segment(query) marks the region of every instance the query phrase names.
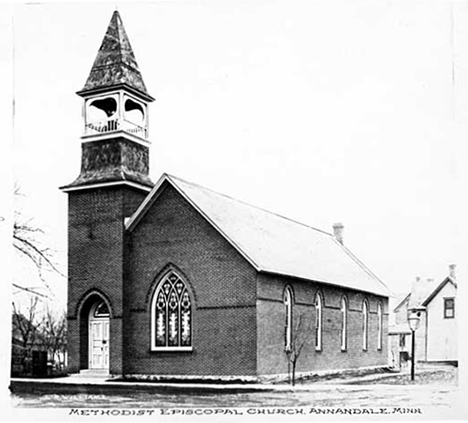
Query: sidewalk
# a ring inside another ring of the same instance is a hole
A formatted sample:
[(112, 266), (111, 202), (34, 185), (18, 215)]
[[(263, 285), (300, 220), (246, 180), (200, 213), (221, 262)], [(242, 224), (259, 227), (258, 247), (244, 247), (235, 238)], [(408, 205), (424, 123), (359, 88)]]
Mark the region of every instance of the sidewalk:
[[(41, 379), (35, 378), (11, 378), (10, 391), (16, 393), (33, 393), (59, 393), (63, 394), (82, 393), (107, 394), (112, 392), (133, 391), (142, 391), (167, 394), (186, 393), (214, 394), (218, 393), (227, 394), (258, 392), (287, 391), (311, 391), (322, 389), (324, 385), (330, 386), (349, 385), (357, 385), (355, 389), (360, 389), (358, 385), (364, 385), (368, 382), (385, 381), (393, 377), (409, 376), (408, 368), (400, 372), (382, 373), (363, 375), (357, 377), (349, 376), (323, 379), (319, 378), (313, 381), (297, 381), (295, 388), (287, 383), (268, 384), (250, 383), (200, 383), (180, 382), (176, 383), (160, 382), (126, 381), (109, 379), (108, 375), (74, 374), (67, 377)], [(418, 374), (436, 372), (445, 370), (448, 366), (429, 366), (421, 365), (418, 369)]]

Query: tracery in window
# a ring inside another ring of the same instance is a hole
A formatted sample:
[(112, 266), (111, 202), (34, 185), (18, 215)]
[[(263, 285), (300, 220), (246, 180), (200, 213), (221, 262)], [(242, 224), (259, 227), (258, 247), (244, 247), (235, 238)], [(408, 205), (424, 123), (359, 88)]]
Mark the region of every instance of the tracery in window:
[(159, 284), (154, 295), (152, 305), (152, 350), (175, 349), (191, 349), (192, 345), (192, 311), (190, 294), (185, 283), (175, 272), (170, 272)]

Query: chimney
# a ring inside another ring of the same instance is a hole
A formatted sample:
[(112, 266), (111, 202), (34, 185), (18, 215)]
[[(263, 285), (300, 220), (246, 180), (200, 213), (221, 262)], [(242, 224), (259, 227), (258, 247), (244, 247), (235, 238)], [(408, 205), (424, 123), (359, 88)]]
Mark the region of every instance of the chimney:
[(343, 244), (343, 233), (344, 227), (342, 223), (335, 223), (333, 226), (333, 230), (334, 236), (339, 243)]
[(449, 264), (449, 275), (452, 279), (456, 280), (456, 264)]

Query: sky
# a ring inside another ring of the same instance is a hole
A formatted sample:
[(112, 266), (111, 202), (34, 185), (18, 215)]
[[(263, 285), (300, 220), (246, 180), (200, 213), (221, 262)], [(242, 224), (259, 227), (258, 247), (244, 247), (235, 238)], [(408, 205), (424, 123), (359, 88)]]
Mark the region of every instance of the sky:
[[(468, 2), (312, 1), (165, 1), (135, 3), (33, 3), (10, 7), (3, 29), (9, 36), (1, 44), (6, 72), (11, 75), (14, 110), (6, 169), (24, 193), (16, 206), (45, 232), (41, 241), (55, 251), (55, 262), (66, 272), (67, 242), (67, 196), (57, 188), (73, 181), (79, 175), (82, 131), (82, 99), (75, 94), (84, 85), (114, 9), (118, 8), (149, 92), (156, 100), (150, 107), (150, 175), (155, 182), (164, 171), (331, 233), (333, 222), (345, 224), (344, 243), (396, 294), (408, 291), (415, 276), (444, 279), (450, 263), (457, 263), (460, 280), (468, 276), (468, 227), (466, 193), (468, 181)], [(42, 287), (34, 268), (26, 260), (12, 254), (13, 280), (23, 286)], [(49, 272), (46, 276), (55, 307), (66, 307), (66, 278)]]

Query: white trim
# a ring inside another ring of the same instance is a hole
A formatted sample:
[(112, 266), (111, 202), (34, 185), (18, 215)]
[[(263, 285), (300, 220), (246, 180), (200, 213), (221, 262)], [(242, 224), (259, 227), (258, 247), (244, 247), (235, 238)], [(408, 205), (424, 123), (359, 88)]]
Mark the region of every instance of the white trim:
[(145, 199), (134, 213), (130, 218), (125, 224), (125, 229), (131, 231), (138, 222), (142, 218), (146, 208), (150, 206), (150, 202), (154, 199), (156, 192), (158, 191), (162, 184), (166, 179), (167, 175), (163, 174), (153, 187), (149, 195)]
[(83, 143), (95, 142), (104, 140), (108, 139), (112, 139), (118, 136), (120, 136), (129, 140), (135, 142), (144, 146), (148, 147), (152, 144), (149, 140), (136, 136), (126, 131), (122, 130), (116, 130), (118, 131), (106, 132), (105, 134), (101, 134), (85, 135), (81, 136), (82, 142)]
[(316, 314), (315, 329), (316, 333), (315, 342), (315, 350), (317, 351), (321, 351), (322, 349), (322, 329), (323, 313), (323, 309), (322, 298), (319, 292), (316, 294), (315, 303)]
[(341, 316), (342, 320), (341, 323), (342, 327), (341, 340), (341, 351), (347, 351), (348, 335), (347, 331), (348, 323), (348, 305), (346, 297), (343, 296), (341, 300)]
[(168, 174), (164, 173), (153, 188), (152, 192), (147, 197), (135, 212), (125, 226), (126, 230), (132, 231), (133, 229), (146, 212), (157, 197), (156, 195), (164, 182), (167, 181), (177, 190), (182, 197), (188, 201), (190, 205), (216, 229), (233, 247), (237, 251), (258, 271), (263, 271), (237, 244), (215, 224), (215, 222), (186, 194)]
[(363, 330), (362, 347), (363, 351), (367, 351), (368, 349), (368, 327), (369, 309), (368, 302), (364, 299), (362, 306), (362, 316)]
[(290, 352), (292, 351), (293, 331), (293, 298), (292, 289), (289, 285), (285, 287), (284, 296), (284, 304), (286, 307), (286, 324), (285, 345), (285, 351)]
[(100, 183), (80, 186), (72, 187), (67, 187), (59, 188), (64, 192), (78, 191), (81, 190), (99, 188), (111, 186), (125, 185), (141, 189), (147, 192), (151, 192), (151, 188), (131, 181), (127, 181), (117, 181)]
[(258, 272), (263, 270), (231, 239), (204, 211), (187, 195), (174, 183), (172, 184), (180, 194), (202, 215), (221, 235), (241, 254)]
[(378, 321), (378, 329), (377, 350), (382, 350), (383, 338), (383, 318), (382, 307), (382, 303), (379, 301), (377, 309)]

